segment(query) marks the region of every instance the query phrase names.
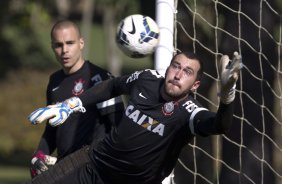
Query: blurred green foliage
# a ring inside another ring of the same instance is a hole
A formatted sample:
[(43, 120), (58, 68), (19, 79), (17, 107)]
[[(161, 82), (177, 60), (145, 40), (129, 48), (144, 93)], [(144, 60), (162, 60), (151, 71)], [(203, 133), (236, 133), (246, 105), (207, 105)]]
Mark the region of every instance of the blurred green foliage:
[(43, 125), (33, 126), (27, 121), (27, 117), (31, 111), (31, 110), (37, 108), (40, 104), (41, 106), (45, 105), (45, 89), (47, 84), (48, 76), (47, 72), (42, 72), (27, 70), (22, 70), (20, 71), (15, 71), (8, 73), (6, 80), (0, 83), (0, 88), (2, 89), (0, 99), (0, 103), (7, 104), (0, 107), (0, 156), (7, 156), (15, 152), (20, 151), (29, 151), (35, 148), (33, 147), (37, 145), (39, 136), (42, 132)]
[[(0, 32), (0, 79), (5, 77), (8, 71), (21, 68), (27, 68), (40, 70), (44, 70), (54, 68), (57, 64), (53, 57), (50, 47), (50, 34), (49, 32), (54, 21), (58, 19), (67, 18), (71, 19), (79, 23), (82, 22), (83, 16), (83, 1), (68, 1), (67, 12), (69, 14), (63, 15), (60, 11), (59, 0), (51, 1), (39, 1), (25, 0), (21, 1), (17, 0), (13, 0), (9, 1), (0, 1), (0, 23), (1, 27)], [(103, 1), (97, 0), (99, 1), (95, 1), (95, 14), (92, 23), (100, 27), (99, 31), (90, 35), (92, 38), (86, 38), (87, 41), (93, 40), (93, 44), (100, 46), (95, 48), (96, 50), (91, 46), (92, 51), (86, 59), (104, 60), (106, 54), (103, 42), (104, 32), (101, 27), (101, 18), (104, 12), (107, 13), (107, 9), (111, 7), (116, 10), (116, 21), (119, 21), (123, 17), (138, 11), (138, 1), (125, 0)]]
[(49, 37), (46, 28), (49, 28), (51, 23), (51, 18), (46, 10), (42, 8), (40, 4), (32, 1), (6, 1), (2, 5), (3, 11), (1, 11), (1, 30), (0, 34), (1, 46), (0, 54), (1, 62), (1, 68), (0, 72), (2, 77), (5, 77), (5, 74), (10, 70), (16, 69), (24, 67), (29, 68), (45, 69), (48, 67), (52, 67), (56, 64), (51, 58), (51, 53), (49, 47), (49, 43), (43, 38)]
[(30, 178), (30, 176), (29, 169), (25, 167), (19, 167), (9, 166), (1, 167), (0, 165), (0, 184), (18, 184), (23, 182)]

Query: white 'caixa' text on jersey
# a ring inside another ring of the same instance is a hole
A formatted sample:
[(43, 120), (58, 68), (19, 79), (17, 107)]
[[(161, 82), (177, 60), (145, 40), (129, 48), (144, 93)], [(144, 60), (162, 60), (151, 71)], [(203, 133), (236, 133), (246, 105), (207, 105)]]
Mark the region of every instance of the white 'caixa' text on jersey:
[(156, 133), (160, 135), (161, 136), (163, 136), (165, 125), (155, 120), (149, 116), (141, 112), (140, 110), (136, 109), (135, 108), (133, 105), (129, 105), (126, 109), (125, 113), (127, 117), (133, 121), (133, 122), (154, 133)]

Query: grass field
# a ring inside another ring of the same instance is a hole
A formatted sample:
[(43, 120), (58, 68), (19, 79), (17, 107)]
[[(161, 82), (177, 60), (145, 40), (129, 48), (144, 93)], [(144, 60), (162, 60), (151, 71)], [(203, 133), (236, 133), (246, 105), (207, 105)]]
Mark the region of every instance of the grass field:
[(20, 184), (24, 182), (25, 181), (30, 178), (29, 169), (25, 167), (7, 166), (0, 166), (0, 184)]

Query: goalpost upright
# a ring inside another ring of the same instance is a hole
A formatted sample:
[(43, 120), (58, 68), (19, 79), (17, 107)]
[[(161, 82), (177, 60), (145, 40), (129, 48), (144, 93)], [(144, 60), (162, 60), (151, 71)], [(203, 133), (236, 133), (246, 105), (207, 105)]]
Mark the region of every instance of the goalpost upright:
[(156, 21), (160, 29), (160, 40), (155, 52), (155, 64), (154, 68), (162, 75), (164, 75), (167, 67), (168, 66), (173, 55), (174, 49), (173, 41), (174, 35), (174, 19), (175, 13), (174, 0), (156, 0)]
[[(174, 0), (156, 0), (156, 22), (158, 25), (160, 29), (160, 34), (159, 43), (156, 49), (155, 54), (155, 64), (154, 68), (162, 75), (164, 76), (166, 69), (170, 63), (174, 50), (174, 46), (173, 42), (174, 38), (174, 21), (175, 11)], [(172, 182), (173, 172), (172, 174), (166, 178), (162, 181), (162, 184), (171, 184)]]

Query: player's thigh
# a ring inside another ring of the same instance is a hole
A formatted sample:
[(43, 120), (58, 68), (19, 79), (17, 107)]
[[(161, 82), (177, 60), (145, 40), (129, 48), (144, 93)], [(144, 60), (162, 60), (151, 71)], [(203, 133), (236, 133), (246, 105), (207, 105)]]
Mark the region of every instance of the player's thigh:
[(72, 172), (63, 178), (58, 182), (61, 184), (99, 184), (104, 184), (96, 172), (96, 171), (92, 164), (91, 163), (87, 163), (82, 166), (78, 168), (77, 168)]

